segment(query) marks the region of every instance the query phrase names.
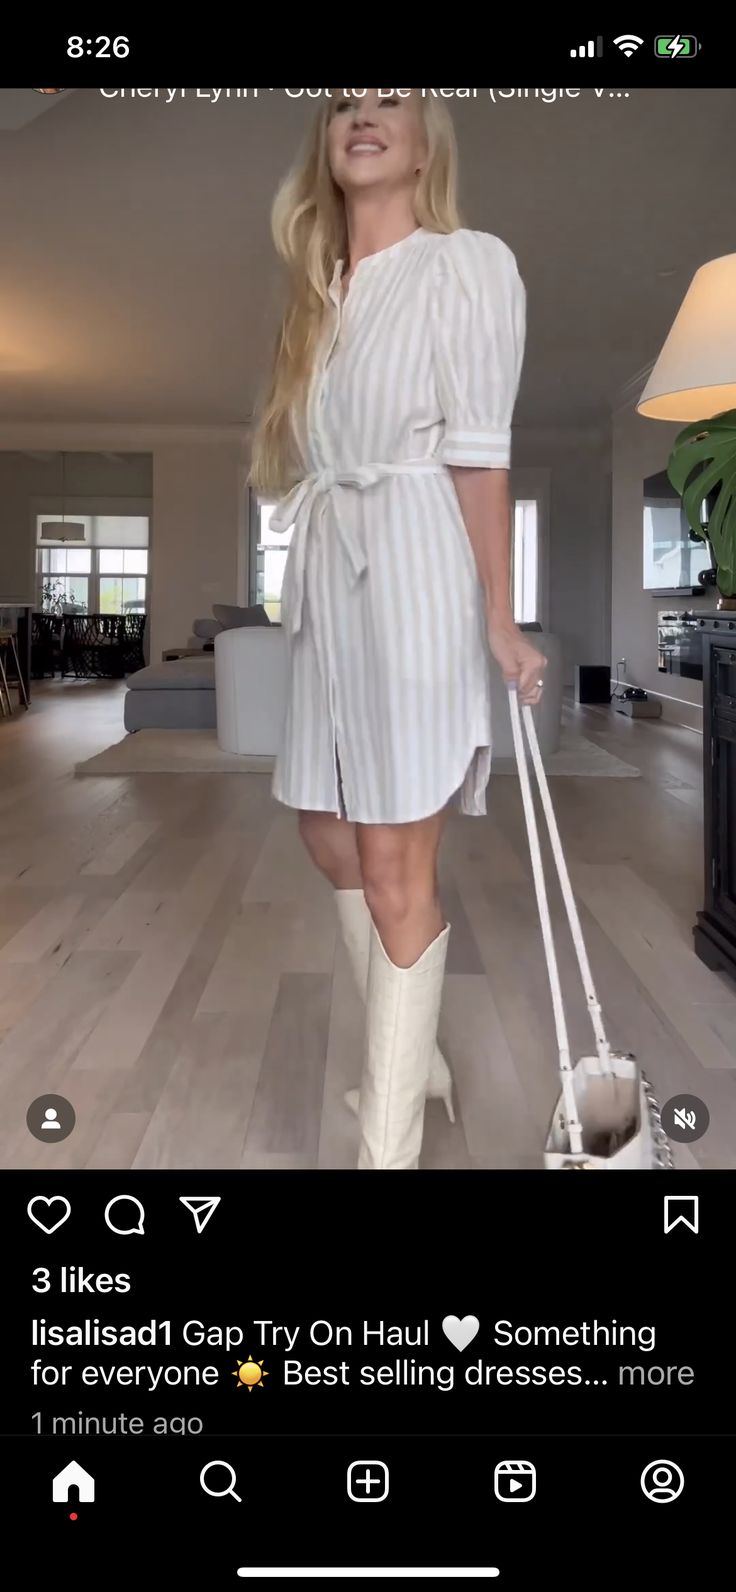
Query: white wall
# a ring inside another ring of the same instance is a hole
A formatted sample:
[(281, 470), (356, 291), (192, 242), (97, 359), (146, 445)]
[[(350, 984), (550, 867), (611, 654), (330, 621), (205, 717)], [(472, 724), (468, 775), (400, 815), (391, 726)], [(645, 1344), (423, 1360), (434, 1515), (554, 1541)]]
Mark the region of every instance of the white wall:
[(246, 469), (238, 439), (215, 442), (159, 444), (154, 451), (154, 497), (155, 531), (152, 554), (152, 618), (151, 661), (159, 661), (162, 649), (185, 643), (195, 618), (211, 616), (213, 604), (245, 601), (239, 587), (243, 577), (242, 549), (246, 539)]
[[(243, 602), (247, 600), (246, 448), (243, 427), (175, 427), (120, 424), (17, 422), (0, 424), (0, 462), (4, 451), (131, 452), (153, 456), (153, 507), (151, 532), (150, 661), (158, 661), (164, 648), (186, 644), (194, 618), (211, 614), (213, 602)], [(0, 553), (0, 585), (29, 582), (33, 565), (33, 552), (19, 535), (7, 557)], [(24, 480), (7, 499), (8, 522), (16, 525), (22, 506), (23, 522), (30, 542), (28, 503)], [(0, 597), (19, 598), (30, 595), (22, 591), (0, 590)], [(2, 479), (0, 475), (0, 510), (3, 502)], [(71, 476), (72, 464), (67, 459), (67, 476)]]
[(549, 529), (547, 555), (548, 625), (562, 640), (566, 684), (572, 685), (575, 664), (608, 664), (610, 653), (610, 595), (611, 545), (610, 482), (611, 465), (609, 436), (601, 430), (517, 427), (513, 435), (513, 468), (544, 468), (550, 471)]
[(631, 408), (618, 412), (613, 419), (613, 527), (612, 550), (612, 661), (626, 657), (625, 683), (644, 687), (651, 696), (661, 700), (663, 717), (702, 731), (702, 683), (657, 671), (657, 618), (659, 610), (713, 612), (716, 599), (712, 595), (657, 598), (643, 588), (643, 480), (665, 468), (675, 437), (682, 428), (681, 423), (671, 424), (641, 417)]
[(35, 603), (35, 554), (30, 531), (30, 501), (33, 490), (33, 460), (10, 452), (0, 454), (0, 600), (30, 604)]

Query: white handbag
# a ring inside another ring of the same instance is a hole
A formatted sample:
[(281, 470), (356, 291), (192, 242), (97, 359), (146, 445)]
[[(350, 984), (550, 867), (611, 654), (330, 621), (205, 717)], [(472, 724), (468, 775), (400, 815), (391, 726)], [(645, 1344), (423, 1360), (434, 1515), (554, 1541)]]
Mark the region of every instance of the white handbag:
[[(520, 708), (515, 688), (509, 688), (511, 721), (537, 901), (551, 993), (558, 1050), (561, 1090), (550, 1122), (543, 1159), (547, 1169), (672, 1169), (673, 1163), (670, 1145), (662, 1126), (661, 1115), (653, 1089), (641, 1071), (633, 1055), (611, 1051), (606, 1035), (543, 765), (531, 706)], [(527, 756), (524, 729), (528, 743), (595, 1040), (595, 1055), (587, 1055), (572, 1063)]]

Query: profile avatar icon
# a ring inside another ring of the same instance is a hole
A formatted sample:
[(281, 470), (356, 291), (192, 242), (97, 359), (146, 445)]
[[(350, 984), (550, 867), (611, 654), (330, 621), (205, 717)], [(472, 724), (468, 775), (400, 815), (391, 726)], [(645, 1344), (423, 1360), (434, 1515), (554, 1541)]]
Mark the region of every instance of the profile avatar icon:
[(649, 1501), (660, 1503), (669, 1503), (678, 1498), (684, 1489), (684, 1474), (680, 1467), (671, 1461), (658, 1460), (650, 1463), (643, 1471), (641, 1477), (642, 1490)]
[(30, 1133), (40, 1142), (49, 1146), (52, 1141), (56, 1147), (71, 1134), (75, 1128), (76, 1116), (72, 1103), (63, 1096), (56, 1094), (44, 1094), (31, 1101), (26, 1113), (26, 1124)]
[(39, 88), (32, 91), (47, 95), (52, 94), (59, 94), (67, 90), (60, 88)]

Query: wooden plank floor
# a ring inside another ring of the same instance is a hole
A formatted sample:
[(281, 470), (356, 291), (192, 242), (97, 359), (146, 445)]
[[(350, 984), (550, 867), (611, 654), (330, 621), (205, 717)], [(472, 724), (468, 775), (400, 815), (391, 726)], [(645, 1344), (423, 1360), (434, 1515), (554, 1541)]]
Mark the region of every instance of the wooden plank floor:
[[(32, 713), (0, 723), (0, 1164), (5, 1167), (209, 1168), (354, 1167), (358, 1134), (342, 1094), (360, 1078), (361, 1011), (335, 930), (331, 893), (299, 846), (293, 816), (272, 802), (268, 775), (149, 775), (75, 779), (72, 767), (122, 734), (122, 688), (114, 683), (57, 682), (37, 687)], [(693, 733), (663, 724), (631, 721), (599, 708), (571, 711), (587, 735), (641, 769), (641, 779), (555, 778), (552, 789), (612, 1041), (637, 1053), (663, 1099), (677, 1092), (693, 1092), (709, 1104), (711, 1130), (677, 1163), (702, 1168), (736, 1165), (736, 985), (704, 968), (691, 950), (691, 926), (701, 901), (701, 742)], [(451, 1127), (437, 1102), (427, 1108), (423, 1166), (446, 1168), (535, 1168), (556, 1088), (551, 1012), (529, 872), (517, 781), (492, 777), (487, 820), (452, 819), (441, 861), (446, 910), (453, 925), (440, 1035), (457, 1083), (459, 1121)], [(28, 1103), (44, 1092), (64, 1094), (76, 1107), (77, 1129), (58, 1147), (37, 1143), (24, 1124)], [(567, 942), (560, 956), (575, 1049), (590, 1048)]]

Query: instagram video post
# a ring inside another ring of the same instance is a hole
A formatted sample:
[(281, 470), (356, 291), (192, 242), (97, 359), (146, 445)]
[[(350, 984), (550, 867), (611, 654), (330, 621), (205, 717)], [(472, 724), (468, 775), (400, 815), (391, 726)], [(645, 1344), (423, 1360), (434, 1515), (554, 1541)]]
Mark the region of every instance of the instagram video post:
[(725, 25), (695, 35), (505, 26), (494, 70), (527, 88), (194, 88), (200, 76), (245, 75), (250, 36), (155, 39), (153, 30), (71, 32), (64, 22), (44, 40), (17, 26), (5, 80), (42, 74), (72, 87), (0, 87), (0, 1171), (5, 1218), (3, 1493), (32, 1561), (22, 1585), (60, 1572), (81, 1587), (311, 1579), (495, 1580), (511, 1590), (576, 1575), (623, 1592), (635, 1563), (676, 1586), (721, 1584), (734, 1439), (727, 1319), (736, 1160), (736, 221), (732, 200), (736, 105)]

